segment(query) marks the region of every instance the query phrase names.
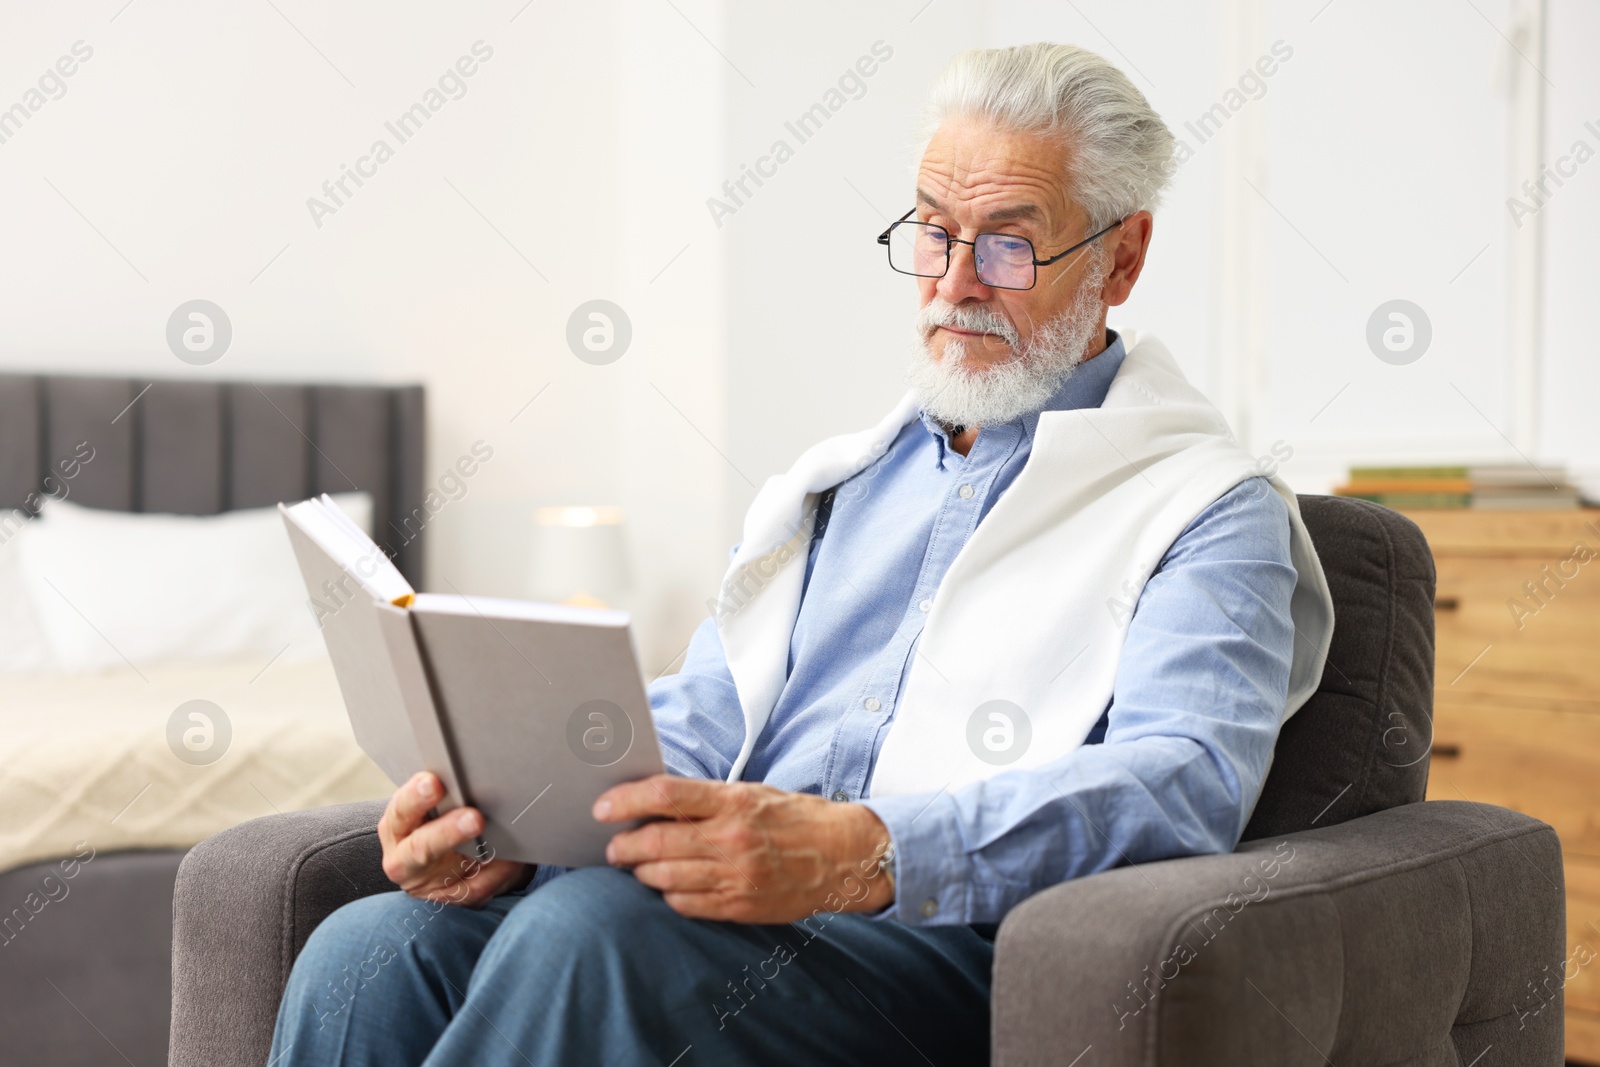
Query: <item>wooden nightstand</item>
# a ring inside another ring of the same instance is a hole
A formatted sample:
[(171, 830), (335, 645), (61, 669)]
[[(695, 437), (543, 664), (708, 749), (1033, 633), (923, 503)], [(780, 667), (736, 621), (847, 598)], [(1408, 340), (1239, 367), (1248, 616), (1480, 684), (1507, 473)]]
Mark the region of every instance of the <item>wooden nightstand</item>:
[(1600, 1064), (1600, 508), (1572, 511), (1407, 510), (1426, 535), (1437, 563), (1435, 720), (1428, 798), (1478, 801), (1520, 810), (1550, 823), (1561, 838), (1566, 878), (1568, 955), (1565, 977), (1567, 1059), (1575, 1063)]

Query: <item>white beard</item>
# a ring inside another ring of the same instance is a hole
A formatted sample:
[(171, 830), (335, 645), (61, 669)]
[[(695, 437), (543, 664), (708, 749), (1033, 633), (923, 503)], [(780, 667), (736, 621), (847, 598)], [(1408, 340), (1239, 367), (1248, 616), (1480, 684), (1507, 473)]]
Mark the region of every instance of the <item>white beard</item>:
[[(924, 411), (942, 424), (967, 428), (997, 425), (1041, 410), (1082, 361), (1099, 322), (1106, 255), (1095, 256), (1070, 305), (1052, 320), (1037, 329), (1020, 348), (1018, 332), (996, 309), (980, 306), (954, 306), (936, 297), (920, 310), (906, 379)], [(927, 342), (938, 324), (994, 334), (1010, 343), (1014, 357), (991, 366), (970, 369), (966, 339), (947, 338), (941, 358), (932, 352)]]

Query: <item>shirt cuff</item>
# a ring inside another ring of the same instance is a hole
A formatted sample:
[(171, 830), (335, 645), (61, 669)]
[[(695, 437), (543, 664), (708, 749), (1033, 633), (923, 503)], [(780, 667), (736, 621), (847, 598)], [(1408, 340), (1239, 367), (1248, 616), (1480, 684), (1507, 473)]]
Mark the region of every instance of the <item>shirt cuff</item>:
[(892, 906), (872, 917), (876, 919), (896, 919), (912, 927), (970, 923), (972, 870), (960, 831), (958, 804), (948, 792), (940, 792), (930, 800), (927, 794), (869, 798), (862, 801), (888, 828), (895, 850), (895, 900)]

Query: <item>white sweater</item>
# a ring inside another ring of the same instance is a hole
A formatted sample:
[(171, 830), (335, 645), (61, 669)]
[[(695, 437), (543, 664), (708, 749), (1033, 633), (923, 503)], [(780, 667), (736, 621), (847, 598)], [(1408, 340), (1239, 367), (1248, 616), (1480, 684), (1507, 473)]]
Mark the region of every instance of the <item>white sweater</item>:
[[(937, 590), (904, 691), (869, 785), (873, 797), (954, 788), (1005, 770), (1047, 764), (1080, 745), (1110, 702), (1128, 617), (1145, 583), (1169, 547), (1198, 514), (1241, 481), (1265, 473), (1236, 442), (1220, 412), (1186, 381), (1164, 346), (1151, 335), (1125, 331), (1126, 356), (1100, 408), (1042, 412), (1026, 466), (958, 553)], [(804, 453), (789, 471), (766, 481), (747, 513), (741, 545), (723, 581), (717, 626), (745, 716), (746, 737), (729, 779), (738, 779), (786, 681), (789, 646), (800, 603), (806, 560), (819, 494), (875, 462), (919, 408), (910, 394), (870, 430), (824, 440)], [(1298, 576), (1290, 611), (1297, 632), (1284, 719), (1293, 714), (1318, 686), (1333, 629), (1333, 610), (1326, 580), (1291, 490), (1275, 476), (1269, 481), (1289, 504), (1292, 561)], [(1008, 718), (1031, 735), (1019, 759), (1001, 766), (981, 758), (969, 743), (969, 725), (979, 707), (997, 699), (1009, 702)]]

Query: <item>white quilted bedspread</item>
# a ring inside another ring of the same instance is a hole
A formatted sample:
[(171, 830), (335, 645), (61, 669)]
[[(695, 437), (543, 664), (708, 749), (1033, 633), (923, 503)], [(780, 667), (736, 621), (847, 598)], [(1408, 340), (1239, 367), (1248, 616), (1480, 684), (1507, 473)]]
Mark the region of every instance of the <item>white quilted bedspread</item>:
[[(264, 667), (261, 662), (149, 667), (90, 676), (0, 675), (0, 869), (72, 853), (82, 841), (98, 853), (123, 849), (186, 847), (238, 822), (277, 812), (386, 796), (393, 786), (356, 745), (329, 662), (322, 660)], [(168, 742), (168, 721), (180, 705), (199, 698), (222, 708), (233, 734), (220, 758), (204, 766), (179, 757)]]

